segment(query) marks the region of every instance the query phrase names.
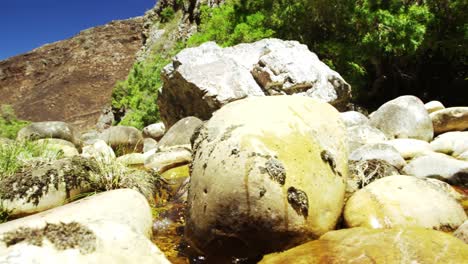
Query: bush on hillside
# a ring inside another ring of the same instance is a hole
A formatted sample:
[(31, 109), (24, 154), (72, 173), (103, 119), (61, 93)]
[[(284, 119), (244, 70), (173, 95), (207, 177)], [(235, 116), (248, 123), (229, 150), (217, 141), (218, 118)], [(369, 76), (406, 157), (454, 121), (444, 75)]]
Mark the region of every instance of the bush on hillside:
[(8, 138), (11, 139), (15, 139), (18, 132), (20, 130), (31, 122), (20, 120), (19, 120), (16, 116), (13, 109), (10, 105), (1, 105), (0, 110), (0, 137)]

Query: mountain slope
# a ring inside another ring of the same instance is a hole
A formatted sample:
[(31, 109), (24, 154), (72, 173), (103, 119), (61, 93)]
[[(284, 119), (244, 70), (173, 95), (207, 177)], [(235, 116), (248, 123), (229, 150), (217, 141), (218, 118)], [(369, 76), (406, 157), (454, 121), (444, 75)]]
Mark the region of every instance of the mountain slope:
[(25, 54), (19, 55), (0, 62), (0, 104), (11, 104), (15, 110), (19, 118), (34, 121), (56, 120), (67, 121), (82, 129), (88, 128), (94, 125), (101, 113), (102, 108), (110, 103), (112, 90), (116, 81), (125, 79), (135, 59), (137, 51), (143, 46), (143, 18), (139, 17), (132, 19), (112, 22), (105, 25), (88, 29), (69, 39), (45, 45)]

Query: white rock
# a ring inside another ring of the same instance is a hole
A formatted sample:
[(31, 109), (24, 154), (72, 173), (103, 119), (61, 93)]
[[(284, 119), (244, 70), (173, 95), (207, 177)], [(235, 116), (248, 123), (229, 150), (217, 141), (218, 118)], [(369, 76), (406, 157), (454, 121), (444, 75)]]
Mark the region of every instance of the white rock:
[(350, 127), (360, 125), (367, 125), (369, 124), (369, 120), (366, 116), (359, 112), (355, 111), (349, 111), (345, 112), (339, 113), (343, 121), (347, 127)]
[(436, 177), (445, 180), (454, 185), (464, 185), (468, 184), (468, 162), (455, 159), (451, 157), (444, 154), (436, 153), (430, 154), (418, 157), (410, 161), (402, 170), (404, 174), (422, 177)]
[(83, 147), (81, 156), (89, 158), (94, 158), (99, 161), (105, 163), (109, 163), (113, 161), (116, 157), (114, 152), (112, 148), (107, 145), (103, 140), (96, 140), (96, 142), (91, 145), (90, 145)]
[(395, 168), (400, 169), (406, 165), (405, 161), (397, 150), (393, 147), (386, 144), (379, 143), (375, 144), (368, 144), (358, 148), (351, 153), (348, 159), (353, 161), (368, 160), (372, 160), (376, 159), (379, 160), (383, 160), (395, 167)]
[(467, 244), (468, 244), (468, 221), (466, 221), (452, 234), (456, 237), (463, 241)]
[(460, 204), (443, 190), (423, 179), (411, 176), (390, 176), (377, 180), (358, 191), (348, 200), (344, 210), (344, 216), (347, 226), (352, 227), (386, 228), (409, 227), (420, 227), (446, 231), (454, 230), (464, 222), (467, 218), (463, 208)]
[(145, 138), (144, 141), (143, 151), (144, 153), (157, 148), (157, 141), (151, 138)]
[[(55, 209), (5, 223), (0, 226), (0, 263), (112, 263), (170, 263), (156, 246), (150, 242), (152, 221), (151, 210), (145, 198), (138, 192), (127, 189), (122, 189), (98, 194)], [(33, 241), (42, 241), (41, 246)], [(5, 241), (10, 241), (8, 246)]]
[(168, 128), (179, 120), (187, 116), (195, 116), (203, 120), (209, 119), (214, 111), (230, 102), (252, 96), (260, 96), (276, 94), (301, 94), (324, 100), (338, 106), (344, 105), (350, 100), (351, 88), (338, 73), (332, 70), (304, 45), (296, 41), (285, 41), (278, 39), (265, 39), (252, 43), (248, 43), (226, 48), (221, 48), (213, 42), (207, 42), (195, 48), (184, 49), (174, 57), (172, 62), (163, 69), (162, 76), (164, 83), (161, 93), (158, 98), (158, 104), (162, 119)]
[(411, 138), (429, 141), (433, 138), (434, 133), (431, 120), (421, 100), (413, 96), (401, 96), (386, 103), (371, 115), (370, 120), (371, 125), (381, 130), (389, 139), (402, 138)]
[(441, 102), (437, 101), (430, 101), (424, 105), (429, 114), (430, 113), (440, 110), (444, 109), (445, 107)]
[(463, 153), (468, 151), (468, 131), (464, 132), (450, 132), (444, 133), (436, 137), (430, 144), (433, 151), (444, 153), (453, 156), (457, 158), (463, 154)]
[(387, 144), (395, 148), (400, 154), (404, 159), (411, 159), (417, 156), (423, 155), (428, 153), (433, 152), (431, 147), (429, 143), (425, 141), (421, 140), (413, 139), (393, 139), (382, 143)]
[(148, 126), (143, 129), (143, 136), (147, 138), (150, 138), (158, 140), (163, 137), (164, 134), (166, 129), (164, 123), (160, 122), (158, 123), (152, 124)]
[(347, 138), (349, 146), (349, 151), (351, 152), (364, 145), (368, 144), (385, 142), (387, 139), (384, 133), (376, 128), (368, 125), (357, 125), (359, 126), (347, 127)]

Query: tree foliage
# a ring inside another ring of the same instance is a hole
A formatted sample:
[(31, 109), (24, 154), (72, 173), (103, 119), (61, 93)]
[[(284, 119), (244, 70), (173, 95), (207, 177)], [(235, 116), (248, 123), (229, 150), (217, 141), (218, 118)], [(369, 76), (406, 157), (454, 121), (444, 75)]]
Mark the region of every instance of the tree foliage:
[[(297, 40), (308, 45), (311, 50), (317, 53), (322, 60), (343, 75), (345, 79), (353, 85), (358, 102), (370, 101), (374, 98), (384, 100), (402, 93), (413, 93), (423, 98), (440, 99), (441, 95), (437, 90), (441, 89), (424, 80), (435, 76), (446, 81), (463, 80), (466, 88), (466, 60), (468, 28), (464, 15), (467, 10), (467, 1), (381, 0), (294, 0), (227, 0), (224, 5), (214, 9), (206, 8), (202, 10), (202, 19), (199, 32), (188, 42), (196, 44), (211, 40), (226, 46), (272, 36), (284, 39)], [(443, 71), (436, 68), (439, 62), (451, 66)], [(441, 72), (454, 72), (449, 76), (441, 76)], [(249, 21), (252, 16), (256, 18)]]
[[(468, 10), (468, 2), (464, 0), (441, 0), (435, 1), (421, 0), (269, 0), (226, 0), (224, 4), (214, 8), (202, 5), (199, 29), (187, 42), (188, 46), (195, 46), (207, 41), (215, 41), (222, 46), (229, 46), (245, 42), (252, 42), (263, 38), (274, 37), (290, 40), (297, 40), (305, 44), (327, 64), (341, 74), (352, 86), (355, 101), (371, 108), (377, 106), (390, 99), (403, 94), (414, 94), (424, 100), (440, 100), (448, 105), (461, 104), (466, 103), (468, 36), (468, 24), (465, 17)], [(187, 44), (179, 42), (174, 49), (164, 50), (146, 61), (135, 64), (127, 80), (118, 84), (113, 92), (113, 109), (123, 109), (125, 115), (119, 124), (142, 127), (158, 120), (159, 114), (156, 103), (156, 95), (161, 84), (160, 71), (170, 61), (170, 57)], [(175, 15), (169, 10), (165, 10), (162, 18), (171, 19)], [(177, 16), (166, 24), (177, 27)], [(159, 43), (165, 47), (167, 41), (163, 40)]]

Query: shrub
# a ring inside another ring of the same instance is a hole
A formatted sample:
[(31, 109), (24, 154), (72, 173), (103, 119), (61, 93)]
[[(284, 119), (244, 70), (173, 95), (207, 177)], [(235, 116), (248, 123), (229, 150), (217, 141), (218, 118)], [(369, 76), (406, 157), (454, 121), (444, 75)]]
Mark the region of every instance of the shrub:
[(13, 108), (9, 105), (1, 105), (0, 110), (0, 137), (10, 138), (11, 139), (15, 139), (18, 132), (20, 130), (24, 127), (28, 125), (30, 122), (21, 120), (18, 120), (14, 112)]

